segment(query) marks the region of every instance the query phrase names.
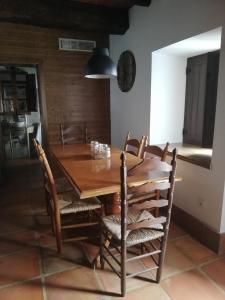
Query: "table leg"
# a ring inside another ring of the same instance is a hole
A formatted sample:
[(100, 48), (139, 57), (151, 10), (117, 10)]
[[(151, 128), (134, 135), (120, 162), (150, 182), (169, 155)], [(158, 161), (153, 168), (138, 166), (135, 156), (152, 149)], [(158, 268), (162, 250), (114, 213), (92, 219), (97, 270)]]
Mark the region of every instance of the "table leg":
[(119, 214), (121, 210), (120, 197), (120, 193), (114, 193), (112, 194), (106, 195), (101, 197), (103, 201), (106, 215)]

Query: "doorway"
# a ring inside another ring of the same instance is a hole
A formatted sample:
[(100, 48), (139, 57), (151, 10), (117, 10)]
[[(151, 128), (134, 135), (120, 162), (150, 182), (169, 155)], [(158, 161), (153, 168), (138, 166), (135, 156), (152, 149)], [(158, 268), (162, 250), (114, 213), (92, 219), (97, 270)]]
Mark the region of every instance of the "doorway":
[(219, 51), (215, 51), (204, 54), (188, 58), (187, 60), (186, 77), (186, 85), (185, 108), (184, 116), (183, 139), (183, 143), (201, 146), (207, 148), (212, 148), (213, 142), (214, 128), (216, 107), (219, 61)]
[(32, 143), (32, 138), (37, 138), (41, 143), (42, 139), (42, 121), (39, 90), (38, 69), (38, 65), (26, 65), (4, 64), (0, 64), (0, 129), (1, 147), (0, 151), (1, 155), (1, 160), (5, 161), (31, 158), (35, 156), (35, 154)]

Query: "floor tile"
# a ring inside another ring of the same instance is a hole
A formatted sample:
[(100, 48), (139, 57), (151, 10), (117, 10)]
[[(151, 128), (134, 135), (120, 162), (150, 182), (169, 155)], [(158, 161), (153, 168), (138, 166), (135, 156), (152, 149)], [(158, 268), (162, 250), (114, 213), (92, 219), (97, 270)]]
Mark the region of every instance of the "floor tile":
[(81, 250), (78, 245), (74, 243), (69, 243), (71, 244), (64, 244), (63, 247), (63, 252), (60, 256), (57, 252), (56, 248), (43, 248), (42, 251), (42, 262), (43, 270), (44, 274), (48, 274), (65, 270), (70, 268), (74, 268), (78, 266), (84, 259), (83, 254)]
[[(120, 291), (120, 279), (106, 266), (104, 271), (91, 269), (84, 266), (84, 256), (78, 247), (71, 243), (63, 245), (63, 255), (58, 255), (56, 251), (56, 242), (51, 230), (51, 226), (46, 212), (42, 181), (42, 174), (35, 164), (31, 166), (26, 162), (26, 166), (18, 165), (10, 175), (10, 183), (4, 185), (4, 188), (0, 187), (1, 198), (0, 207), (0, 300), (69, 300), (122, 299), (117, 296)], [(123, 299), (159, 300), (220, 300), (225, 299), (223, 292), (225, 288), (225, 259), (220, 257), (218, 261), (210, 260), (218, 258), (216, 254), (193, 239), (181, 228), (172, 222), (170, 227), (168, 247), (163, 270), (163, 279), (161, 284), (151, 283), (145, 280), (134, 278), (127, 280), (127, 296)], [(128, 272), (136, 272), (143, 269), (143, 264), (151, 266), (150, 260), (146, 259), (141, 262), (134, 262), (128, 267)], [(43, 299), (43, 293), (39, 279), (40, 273), (40, 266), (46, 281), (46, 289), (48, 298)], [(201, 267), (200, 263), (204, 263), (201, 273), (197, 268)], [(142, 277), (154, 278), (148, 273)], [(91, 254), (96, 253), (94, 246), (91, 250)]]
[(5, 255), (7, 255), (14, 252), (19, 251), (23, 249), (28, 249), (37, 246), (37, 242), (36, 238), (35, 233), (34, 231), (19, 231), (21, 232), (17, 232), (5, 235), (1, 235), (0, 238), (0, 256)]
[(28, 230), (33, 230), (34, 228), (34, 221), (32, 216), (25, 216), (21, 217), (17, 216), (10, 216), (6, 214), (2, 217), (1, 215), (0, 218), (0, 234), (10, 233), (12, 232)]
[(99, 250), (99, 246), (96, 245), (89, 242), (82, 241), (81, 243), (81, 247), (85, 257), (87, 261), (90, 265), (92, 265), (96, 258), (99, 254), (100, 248)]
[(32, 278), (40, 275), (39, 260), (39, 256), (38, 251), (34, 250), (35, 251), (30, 251), (11, 255), (0, 258), (0, 285), (6, 285), (15, 282)]
[[(104, 291), (115, 293), (120, 293), (120, 279), (111, 269), (108, 265), (109, 264), (105, 263), (105, 269), (103, 270), (97, 269), (97, 273), (103, 285)], [(132, 288), (137, 288), (146, 284), (146, 280), (141, 279), (137, 278), (131, 278), (127, 279), (127, 290), (134, 289)], [(144, 268), (143, 264), (141, 262), (135, 261), (136, 262), (131, 262), (127, 264), (127, 273), (134, 273), (143, 270)], [(145, 278), (152, 278), (151, 274), (147, 273), (143, 275), (139, 275)], [(112, 259), (108, 260), (116, 267), (117, 267), (112, 261)]]
[(40, 193), (37, 191), (32, 191), (32, 192), (29, 197), (30, 199), (30, 206), (32, 210), (33, 213), (35, 213), (35, 215), (46, 215), (47, 213), (45, 200), (45, 196), (44, 193)]
[[(49, 229), (50, 231), (51, 227), (51, 221), (50, 216), (49, 216), (45, 213), (44, 215), (43, 213), (41, 214), (35, 214), (34, 217), (36, 229), (41, 229), (39, 230), (45, 229)], [(36, 213), (36, 211), (34, 212)], [(45, 210), (46, 212), (46, 209)]]
[(44, 227), (46, 228), (41, 228), (41, 230), (38, 226), (37, 230), (37, 234), (40, 245), (40, 246), (55, 245), (56, 245), (56, 238), (53, 236), (52, 231), (50, 225), (46, 226)]
[(47, 290), (48, 300), (89, 300), (93, 300), (100, 299), (101, 291), (97, 282), (94, 270), (87, 268), (84, 267), (72, 270), (53, 275), (46, 278), (46, 286)]
[(218, 288), (209, 281), (206, 277), (196, 270), (193, 270), (170, 278), (162, 282), (161, 285), (172, 299), (175, 300), (225, 300), (225, 294)]
[[(162, 278), (166, 276), (174, 274), (188, 269), (194, 267), (194, 266), (193, 262), (178, 249), (174, 244), (174, 243), (169, 242), (167, 246), (165, 260), (163, 265)], [(150, 257), (143, 259), (144, 264), (148, 267), (154, 266), (152, 259)]]
[(170, 225), (168, 239), (170, 240), (181, 237), (187, 234), (187, 232), (179, 226), (177, 225), (173, 222), (171, 222)]
[(174, 242), (175, 246), (187, 256), (191, 259), (197, 264), (199, 264), (207, 261), (216, 257), (218, 256), (212, 251), (191, 237), (185, 237)]
[(21, 284), (14, 286), (1, 289), (0, 290), (0, 300), (44, 300), (43, 295), (42, 286), (40, 282), (41, 281), (34, 280), (36, 281), (31, 281), (27, 283)]
[(143, 300), (169, 300), (171, 299), (161, 287), (159, 284), (149, 283), (149, 284), (142, 288), (128, 293), (126, 295), (124, 298), (118, 297), (114, 297), (111, 299), (115, 299), (134, 300), (140, 299)]
[(225, 290), (225, 259), (221, 259), (219, 260), (214, 262), (202, 268), (205, 273), (206, 273), (215, 281)]

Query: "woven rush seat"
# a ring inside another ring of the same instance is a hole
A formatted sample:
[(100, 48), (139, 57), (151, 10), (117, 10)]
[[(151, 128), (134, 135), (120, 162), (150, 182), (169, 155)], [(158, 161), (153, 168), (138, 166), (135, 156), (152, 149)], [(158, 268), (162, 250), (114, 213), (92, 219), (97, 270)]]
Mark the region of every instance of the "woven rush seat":
[[(157, 231), (159, 230), (163, 230), (163, 225), (161, 224), (155, 224), (148, 228), (144, 228), (133, 230), (127, 230), (126, 233), (126, 238), (127, 246), (131, 246), (139, 243), (143, 243), (147, 241), (155, 239), (164, 235), (165, 234), (161, 231)], [(103, 218), (103, 223), (106, 228), (111, 232), (113, 237), (118, 240), (122, 239), (121, 238), (121, 216), (120, 214), (118, 215), (114, 215), (108, 216)], [(127, 216), (127, 225), (131, 224), (141, 222), (145, 220), (152, 220), (156, 219), (151, 213), (146, 210), (139, 212), (135, 214), (130, 210), (129, 209)]]
[(140, 229), (131, 231), (127, 238), (126, 242), (128, 247), (147, 242), (148, 241), (154, 240), (163, 236), (164, 234), (164, 232), (159, 231), (151, 229), (145, 228)]
[(71, 192), (62, 193), (58, 195), (59, 207), (60, 213), (63, 214), (82, 212), (101, 208), (101, 204), (99, 200), (95, 197), (90, 198), (81, 200), (78, 194), (74, 191), (69, 191)]

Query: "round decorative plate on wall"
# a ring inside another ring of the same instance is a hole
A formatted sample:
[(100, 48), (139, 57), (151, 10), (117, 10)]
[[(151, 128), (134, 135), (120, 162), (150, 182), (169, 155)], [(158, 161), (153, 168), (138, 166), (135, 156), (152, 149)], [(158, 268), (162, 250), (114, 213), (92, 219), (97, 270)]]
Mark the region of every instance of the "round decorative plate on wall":
[(122, 52), (122, 53), (119, 58), (117, 68), (117, 77), (118, 85), (121, 91), (124, 92), (129, 92), (132, 87), (134, 83), (136, 74), (136, 64), (134, 56), (132, 52), (127, 50), (127, 51)]

